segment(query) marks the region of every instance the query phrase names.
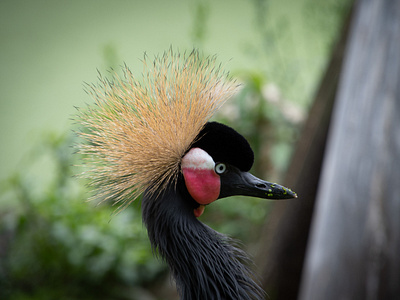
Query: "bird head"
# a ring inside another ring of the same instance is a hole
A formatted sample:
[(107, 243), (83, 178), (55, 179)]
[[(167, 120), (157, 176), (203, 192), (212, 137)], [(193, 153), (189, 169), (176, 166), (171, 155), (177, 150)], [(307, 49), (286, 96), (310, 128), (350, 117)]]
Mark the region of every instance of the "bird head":
[(85, 110), (79, 110), (77, 121), (84, 126), (79, 134), (85, 142), (78, 147), (78, 151), (84, 155), (87, 168), (82, 174), (96, 190), (95, 199), (115, 201), (122, 210), (145, 191), (155, 196), (159, 195), (169, 187), (176, 185), (183, 175), (184, 183), (198, 210), (195, 214), (200, 215), (204, 206), (218, 199), (234, 195), (245, 195), (271, 199), (285, 199), (297, 196), (288, 189), (259, 179), (248, 173), (253, 163), (254, 154), (246, 139), (233, 129), (220, 123), (208, 121), (215, 111), (238, 90), (239, 85), (217, 65), (215, 57), (202, 58), (196, 50), (187, 55), (181, 55), (170, 50), (149, 64), (145, 56), (142, 81), (138, 80), (126, 66), (123, 79), (116, 74), (110, 79), (99, 76), (100, 84), (88, 85), (87, 91), (96, 102)]
[(208, 122), (201, 131), (190, 149), (182, 159), (181, 167), (186, 187), (189, 193), (198, 205), (194, 210), (195, 217), (199, 217), (204, 211), (204, 207), (218, 199), (235, 195), (251, 196), (268, 199), (284, 199), (295, 198), (298, 196), (289, 189), (277, 184), (262, 180), (248, 172), (253, 165), (254, 157), (253, 151), (246, 139), (232, 128), (217, 122)]

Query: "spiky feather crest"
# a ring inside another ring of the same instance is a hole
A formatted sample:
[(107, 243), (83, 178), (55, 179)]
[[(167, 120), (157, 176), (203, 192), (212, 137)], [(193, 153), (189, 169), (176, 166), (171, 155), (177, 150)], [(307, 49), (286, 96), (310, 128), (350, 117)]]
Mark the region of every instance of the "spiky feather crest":
[(79, 110), (77, 120), (85, 128), (78, 133), (85, 141), (79, 148), (79, 152), (85, 155), (85, 164), (89, 168), (81, 175), (89, 180), (89, 184), (98, 189), (95, 197), (103, 200), (112, 200), (124, 207), (132, 202), (146, 189), (150, 189), (150, 193), (162, 192), (168, 183), (175, 182), (180, 171), (181, 159), (188, 150), (203, 127), (216, 110), (237, 90), (238, 86), (216, 63), (216, 57), (201, 58), (197, 51), (193, 51), (188, 55), (181, 55), (171, 50), (154, 59), (154, 63), (148, 63), (148, 57), (144, 58), (144, 69), (141, 82), (137, 81), (129, 68), (125, 66), (123, 78), (114, 73), (111, 80), (99, 75), (99, 85), (88, 85), (87, 91), (95, 101), (95, 105), (88, 106), (87, 110)]

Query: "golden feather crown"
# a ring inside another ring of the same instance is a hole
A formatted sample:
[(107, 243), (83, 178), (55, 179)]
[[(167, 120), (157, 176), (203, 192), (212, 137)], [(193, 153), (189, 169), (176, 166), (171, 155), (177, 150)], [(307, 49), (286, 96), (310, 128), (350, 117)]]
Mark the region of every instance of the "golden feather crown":
[(236, 92), (238, 86), (216, 62), (216, 56), (201, 58), (197, 50), (187, 55), (181, 55), (170, 50), (149, 63), (147, 57), (143, 58), (144, 68), (141, 81), (136, 80), (129, 68), (125, 66), (123, 77), (114, 74), (110, 80), (99, 75), (99, 85), (87, 85), (87, 91), (95, 101), (94, 105), (89, 105), (86, 110), (78, 109), (77, 121), (84, 127), (78, 134), (85, 140), (78, 148), (78, 152), (84, 154), (86, 171), (82, 173), (82, 177), (89, 179), (89, 185), (95, 187), (97, 191), (95, 197), (103, 201), (111, 199), (120, 204), (120, 208), (128, 205), (147, 189), (152, 193), (160, 192), (171, 182), (176, 183), (180, 170), (181, 159), (190, 147), (203, 127), (217, 109), (231, 96)]

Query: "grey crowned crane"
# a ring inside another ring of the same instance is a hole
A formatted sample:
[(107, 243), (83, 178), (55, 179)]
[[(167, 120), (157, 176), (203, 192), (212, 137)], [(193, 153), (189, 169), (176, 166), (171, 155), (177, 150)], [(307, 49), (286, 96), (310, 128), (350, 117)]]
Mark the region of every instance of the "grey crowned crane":
[(201, 59), (195, 50), (188, 55), (174, 54), (171, 50), (148, 64), (145, 57), (142, 82), (137, 81), (129, 69), (125, 67), (123, 78), (114, 75), (112, 79), (105, 79), (100, 76), (100, 84), (88, 86), (88, 90), (96, 104), (78, 112), (78, 119), (84, 128), (79, 134), (85, 140), (78, 148), (85, 155), (88, 168), (83, 175), (97, 191), (95, 197), (104, 201), (111, 200), (120, 205), (118, 210), (123, 209), (142, 194), (142, 216), (153, 248), (168, 264), (175, 280), (180, 297), (185, 300), (228, 299), (265, 299), (264, 291), (260, 288), (248, 266), (248, 259), (245, 253), (234, 245), (228, 237), (215, 231), (198, 220), (207, 205), (219, 199), (235, 195), (243, 195), (268, 199), (286, 199), (298, 197), (290, 189), (259, 179), (248, 172), (252, 166), (254, 158), (253, 152), (247, 140), (233, 129), (217, 122), (208, 122), (213, 113), (237, 90), (238, 85), (232, 80), (215, 64), (215, 57)]

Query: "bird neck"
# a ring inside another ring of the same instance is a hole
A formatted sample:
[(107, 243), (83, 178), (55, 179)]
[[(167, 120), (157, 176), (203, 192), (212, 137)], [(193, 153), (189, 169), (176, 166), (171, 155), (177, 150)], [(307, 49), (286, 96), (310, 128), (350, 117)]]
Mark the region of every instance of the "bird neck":
[(143, 220), (147, 228), (149, 237), (153, 248), (168, 264), (175, 279), (178, 291), (182, 299), (264, 299), (264, 293), (253, 279), (253, 275), (246, 265), (248, 258), (243, 251), (233, 246), (229, 238), (213, 230), (199, 221), (194, 215), (195, 203), (180, 180), (176, 186), (170, 186), (161, 194), (156, 196), (145, 193), (142, 204)]

